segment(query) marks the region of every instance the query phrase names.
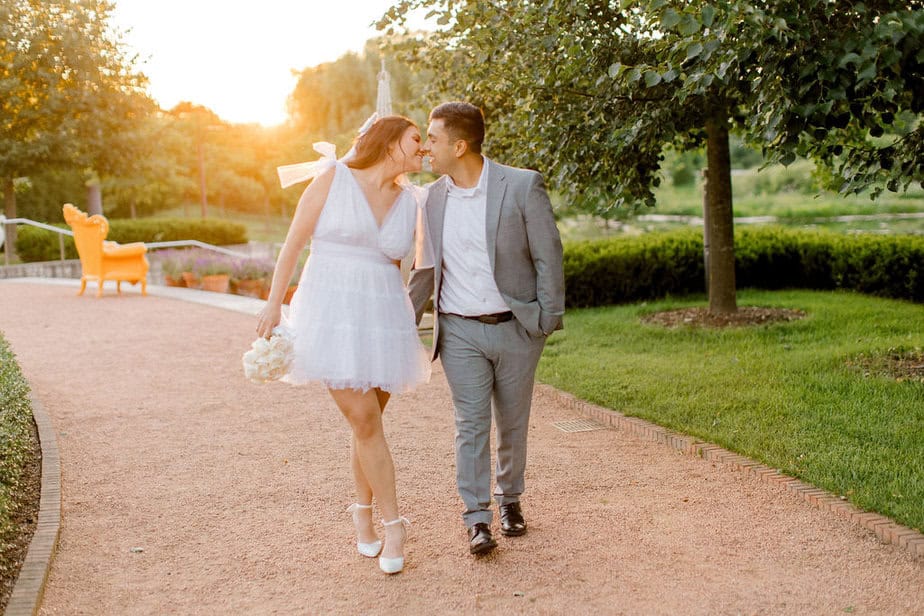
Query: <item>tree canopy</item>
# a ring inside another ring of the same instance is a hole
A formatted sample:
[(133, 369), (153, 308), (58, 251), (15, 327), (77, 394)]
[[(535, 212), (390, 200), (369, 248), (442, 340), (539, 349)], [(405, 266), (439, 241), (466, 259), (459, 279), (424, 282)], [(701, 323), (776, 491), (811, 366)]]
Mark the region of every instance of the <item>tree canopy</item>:
[[(924, 15), (920, 0), (886, 0), (869, 4), (808, 0), (709, 2), (666, 0), (574, 2), (570, 0), (400, 0), (378, 25), (404, 37), (399, 46), (410, 60), (433, 71), (436, 96), (467, 99), (484, 107), (490, 124), (490, 153), (499, 152), (507, 161), (543, 170), (555, 186), (579, 204), (601, 213), (622, 205), (655, 204), (652, 188), (659, 183), (664, 147), (672, 145), (682, 150), (706, 144), (708, 164), (704, 214), (710, 311), (735, 311), (734, 251), (728, 131), (736, 131), (763, 150), (766, 160), (788, 164), (802, 154), (835, 168), (834, 182), (842, 192), (898, 190), (924, 178), (924, 130), (917, 118), (924, 106)], [(417, 36), (402, 29), (407, 14), (428, 7), (440, 28)], [(900, 115), (914, 125), (887, 136)]]
[[(433, 71), (434, 96), (467, 98), (483, 106), (491, 122), (491, 146), (511, 161), (547, 170), (556, 185), (600, 208), (640, 202), (654, 203), (650, 188), (658, 182), (659, 158), (664, 145), (697, 146), (704, 140), (704, 118), (717, 113), (727, 118), (731, 128), (762, 148), (768, 160), (789, 163), (799, 154), (836, 167), (840, 191), (896, 189), (924, 179), (923, 128), (916, 119), (924, 107), (924, 13), (921, 1), (831, 2), (824, 0), (707, 3), (670, 0), (573, 2), (569, 0), (519, 1), (475, 0), (401, 0), (386, 14), (379, 26), (397, 32), (410, 11), (428, 8), (440, 25), (436, 32), (403, 37), (407, 57)], [(887, 137), (902, 113), (915, 125), (900, 137)]]
[(117, 34), (111, 31), (108, 21), (113, 4), (100, 0), (17, 0), (0, 4), (0, 161), (0, 177), (24, 176), (48, 165), (71, 164), (77, 159), (104, 172), (117, 166), (124, 153), (119, 147), (138, 120), (154, 109), (150, 100), (144, 93), (145, 77), (133, 69), (133, 60), (125, 55)]

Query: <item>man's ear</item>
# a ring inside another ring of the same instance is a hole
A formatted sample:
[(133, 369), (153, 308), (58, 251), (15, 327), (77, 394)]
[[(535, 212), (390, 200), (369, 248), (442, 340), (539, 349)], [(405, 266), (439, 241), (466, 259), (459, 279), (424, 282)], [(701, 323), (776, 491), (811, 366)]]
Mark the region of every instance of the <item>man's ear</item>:
[(457, 139), (454, 145), (454, 153), (457, 158), (461, 158), (465, 153), (469, 151), (468, 142), (462, 139)]

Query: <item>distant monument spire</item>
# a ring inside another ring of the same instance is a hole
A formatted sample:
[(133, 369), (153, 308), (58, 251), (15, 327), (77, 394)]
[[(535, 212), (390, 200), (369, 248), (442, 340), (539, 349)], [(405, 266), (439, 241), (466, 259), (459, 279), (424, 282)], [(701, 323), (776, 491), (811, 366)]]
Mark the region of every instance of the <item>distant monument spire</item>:
[(377, 117), (381, 117), (392, 114), (392, 103), (390, 87), (390, 76), (385, 66), (384, 55), (381, 59), (381, 69), (378, 75), (378, 84), (376, 106)]

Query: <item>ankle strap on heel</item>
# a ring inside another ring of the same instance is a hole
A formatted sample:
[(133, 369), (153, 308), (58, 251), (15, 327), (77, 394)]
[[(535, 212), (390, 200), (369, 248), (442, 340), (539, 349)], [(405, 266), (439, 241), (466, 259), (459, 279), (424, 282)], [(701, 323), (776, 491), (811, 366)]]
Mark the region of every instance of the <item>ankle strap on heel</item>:
[(352, 503), (347, 509), (348, 512), (354, 512), (360, 510), (366, 510), (374, 508), (372, 504), (368, 504)]
[(406, 528), (410, 526), (410, 521), (404, 517), (400, 517), (394, 520), (388, 521), (382, 520), (382, 524), (387, 527), (388, 526), (393, 526), (398, 524), (402, 524)]

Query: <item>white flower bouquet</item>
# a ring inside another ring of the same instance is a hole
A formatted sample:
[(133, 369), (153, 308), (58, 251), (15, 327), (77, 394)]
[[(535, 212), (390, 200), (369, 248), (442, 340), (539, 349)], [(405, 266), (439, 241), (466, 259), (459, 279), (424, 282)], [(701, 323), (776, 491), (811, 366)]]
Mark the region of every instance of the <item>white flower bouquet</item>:
[(288, 373), (292, 361), (294, 349), (291, 331), (282, 326), (277, 326), (269, 339), (259, 337), (251, 344), (251, 349), (244, 353), (242, 359), (245, 377), (256, 383), (262, 383), (277, 380)]

